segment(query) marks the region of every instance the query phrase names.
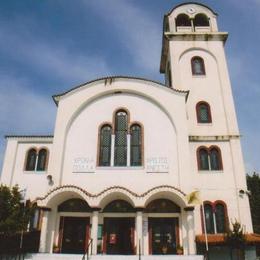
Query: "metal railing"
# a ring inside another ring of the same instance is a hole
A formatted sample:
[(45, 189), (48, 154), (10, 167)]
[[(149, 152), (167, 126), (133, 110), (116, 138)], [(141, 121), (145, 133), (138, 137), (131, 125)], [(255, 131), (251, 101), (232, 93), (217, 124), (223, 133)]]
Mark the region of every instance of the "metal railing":
[(89, 247), (90, 249), (90, 255), (92, 255), (92, 251), (93, 239), (90, 239), (89, 243), (88, 244), (86, 249), (82, 258), (82, 260), (85, 260), (86, 258), (85, 257), (87, 256), (87, 260), (89, 260)]

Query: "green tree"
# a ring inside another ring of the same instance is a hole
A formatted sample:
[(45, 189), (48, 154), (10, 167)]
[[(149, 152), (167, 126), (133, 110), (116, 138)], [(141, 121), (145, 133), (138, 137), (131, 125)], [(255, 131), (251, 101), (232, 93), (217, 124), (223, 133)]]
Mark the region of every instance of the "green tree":
[(27, 206), (22, 203), (21, 204), (22, 196), (18, 186), (14, 186), (12, 189), (4, 185), (0, 185), (0, 234), (11, 235), (23, 230), (26, 230), (29, 220), (31, 216), (32, 212), (31, 208), (27, 204)]
[(251, 193), (251, 194), (249, 197), (250, 206), (251, 210), (252, 219), (254, 232), (260, 234), (260, 178), (259, 174), (255, 173), (252, 175), (247, 175), (247, 184), (248, 188)]

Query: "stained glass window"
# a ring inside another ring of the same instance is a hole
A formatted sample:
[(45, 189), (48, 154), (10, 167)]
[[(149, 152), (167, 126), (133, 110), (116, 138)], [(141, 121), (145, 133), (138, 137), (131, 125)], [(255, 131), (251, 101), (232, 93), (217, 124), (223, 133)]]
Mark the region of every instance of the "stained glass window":
[(74, 199), (69, 199), (65, 201), (58, 206), (58, 212), (91, 212), (92, 210), (86, 201), (85, 201), (81, 199), (76, 198)]
[(217, 205), (216, 203), (215, 209), (215, 213), (216, 223), (217, 233), (224, 233), (226, 231), (225, 222), (225, 209), (223, 204), (218, 203)]
[(124, 200), (114, 200), (104, 207), (103, 212), (135, 212), (135, 210), (131, 204)]
[(37, 155), (37, 151), (34, 149), (30, 149), (27, 154), (27, 157), (25, 170), (28, 171), (34, 171), (35, 169)]
[(176, 204), (170, 200), (166, 199), (158, 199), (154, 200), (148, 204), (145, 210), (145, 212), (152, 213), (179, 213), (180, 211), (180, 207)]
[(209, 106), (206, 102), (202, 102), (204, 103), (198, 103), (197, 106), (197, 121), (200, 123), (210, 123), (211, 121), (210, 107)]
[(204, 205), (205, 219), (207, 233), (211, 234), (215, 233), (214, 231), (214, 227), (213, 210), (212, 205), (208, 204), (206, 204)]
[(45, 149), (41, 149), (39, 152), (38, 156), (37, 167), (37, 171), (44, 171), (46, 170), (47, 156), (47, 150)]
[(218, 149), (214, 148), (210, 150), (210, 160), (211, 170), (221, 170), (220, 157)]
[(114, 159), (114, 165), (117, 166), (126, 166), (127, 164), (127, 132), (128, 120), (128, 116), (126, 112), (124, 111), (118, 111), (115, 116), (115, 140)]
[(110, 165), (111, 153), (111, 137), (112, 131), (111, 126), (107, 125), (106, 125), (102, 127), (100, 131), (100, 146), (99, 161), (99, 165), (102, 166), (108, 166)]
[(192, 73), (194, 75), (205, 75), (205, 73), (204, 60), (200, 57), (193, 57), (191, 61)]
[(199, 170), (209, 170), (209, 164), (208, 155), (208, 151), (205, 149), (200, 149), (199, 152)]
[(141, 127), (138, 125), (136, 124), (131, 127), (131, 166), (140, 166), (142, 163), (142, 138)]

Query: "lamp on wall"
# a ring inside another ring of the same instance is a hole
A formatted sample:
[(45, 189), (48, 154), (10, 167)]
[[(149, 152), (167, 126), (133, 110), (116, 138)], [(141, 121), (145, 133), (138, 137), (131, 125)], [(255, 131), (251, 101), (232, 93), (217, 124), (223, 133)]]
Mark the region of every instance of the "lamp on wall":
[(239, 194), (242, 198), (244, 194), (245, 195), (246, 193), (247, 196), (251, 196), (251, 191), (247, 190), (240, 189), (239, 192)]
[(48, 184), (51, 185), (55, 184), (54, 183), (52, 177), (52, 175), (47, 175)]

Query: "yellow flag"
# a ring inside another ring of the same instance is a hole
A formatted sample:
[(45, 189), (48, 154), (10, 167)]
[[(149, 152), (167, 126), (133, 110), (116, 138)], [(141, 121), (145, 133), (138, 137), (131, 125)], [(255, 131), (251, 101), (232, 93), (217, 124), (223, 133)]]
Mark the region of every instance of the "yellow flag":
[(199, 191), (194, 191), (186, 195), (186, 199), (188, 203), (189, 204), (200, 205), (202, 203), (200, 199), (200, 196)]

